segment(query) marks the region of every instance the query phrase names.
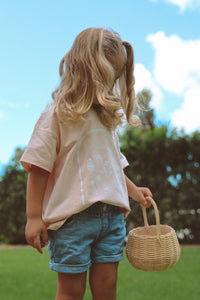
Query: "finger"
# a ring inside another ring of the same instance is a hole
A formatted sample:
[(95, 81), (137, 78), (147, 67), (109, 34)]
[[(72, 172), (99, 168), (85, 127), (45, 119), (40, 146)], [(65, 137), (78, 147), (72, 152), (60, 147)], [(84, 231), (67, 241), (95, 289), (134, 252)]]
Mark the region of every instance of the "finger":
[(146, 201), (148, 200), (144, 197), (141, 198), (143, 198), (141, 202), (141, 207), (146, 207), (148, 205), (149, 201)]
[(43, 248), (47, 245), (42, 241), (40, 241), (40, 245), (42, 249)]
[(33, 247), (33, 239), (27, 238), (26, 239), (27, 243), (31, 246)]
[(149, 205), (149, 203), (147, 204), (141, 204), (141, 207), (148, 208), (151, 206), (151, 202)]
[(147, 208), (151, 207), (152, 204), (149, 202), (148, 201), (145, 207)]
[(38, 251), (38, 252), (42, 254), (43, 253), (42, 248), (40, 243), (40, 239), (39, 234), (34, 240), (33, 246), (34, 245), (33, 247), (37, 249)]
[(43, 229), (42, 228), (41, 237), (42, 235), (42, 240), (46, 246), (48, 243), (48, 235), (46, 227)]
[(27, 243), (32, 246), (32, 238), (31, 240), (30, 234), (29, 236), (27, 232), (25, 228), (25, 238)]
[(147, 188), (145, 188), (144, 191), (144, 196), (147, 197), (149, 196), (152, 197), (152, 195), (151, 191)]
[(26, 240), (29, 245), (33, 247), (34, 247), (34, 238), (31, 237), (33, 236), (30, 236), (26, 235)]
[(148, 208), (152, 205), (150, 201), (147, 199), (146, 198), (146, 202), (145, 207)]
[(142, 204), (141, 202), (141, 207), (148, 208), (149, 207), (147, 202), (143, 202)]

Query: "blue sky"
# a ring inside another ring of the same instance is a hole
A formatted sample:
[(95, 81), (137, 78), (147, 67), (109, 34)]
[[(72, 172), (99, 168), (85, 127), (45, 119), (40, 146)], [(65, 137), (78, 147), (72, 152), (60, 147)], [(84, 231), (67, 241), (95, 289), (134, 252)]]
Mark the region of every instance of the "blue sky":
[(123, 40), (131, 42), (134, 48), (135, 56), (135, 66), (136, 88), (137, 92), (146, 87), (152, 90), (152, 105), (156, 114), (156, 119), (159, 124), (165, 123), (173, 127), (183, 128), (189, 133), (200, 127), (200, 68), (200, 0), (98, 0), (72, 1), (62, 0), (52, 1), (43, 0), (27, 1), (21, 0), (1, 1), (0, 8), (0, 132), (1, 139), (0, 156), (0, 165), (7, 164), (17, 146), (26, 147), (36, 121), (47, 104), (51, 102), (51, 93), (59, 83), (58, 66), (61, 59), (70, 48), (74, 39), (79, 32), (88, 27), (110, 27), (119, 32)]

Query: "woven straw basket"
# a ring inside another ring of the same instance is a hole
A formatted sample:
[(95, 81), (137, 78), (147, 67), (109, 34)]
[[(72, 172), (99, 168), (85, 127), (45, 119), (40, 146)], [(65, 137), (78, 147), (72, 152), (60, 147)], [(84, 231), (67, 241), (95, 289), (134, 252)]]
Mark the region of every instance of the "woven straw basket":
[(180, 256), (180, 246), (174, 229), (167, 225), (160, 225), (160, 220), (158, 210), (155, 201), (151, 198), (147, 196), (147, 200), (151, 202), (154, 208), (156, 219), (156, 225), (149, 226), (146, 212), (146, 208), (142, 208), (144, 221), (145, 226), (134, 229), (129, 232), (127, 245), (126, 250), (126, 254), (129, 261), (135, 268), (145, 271), (161, 271), (170, 268), (175, 265), (178, 260)]

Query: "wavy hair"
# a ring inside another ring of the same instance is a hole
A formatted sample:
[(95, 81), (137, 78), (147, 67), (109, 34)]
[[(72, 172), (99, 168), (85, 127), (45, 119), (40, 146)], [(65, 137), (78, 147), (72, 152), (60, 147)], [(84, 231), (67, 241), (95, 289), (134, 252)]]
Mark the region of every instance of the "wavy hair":
[(133, 126), (139, 126), (139, 121), (133, 114), (135, 96), (134, 87), (135, 81), (133, 73), (134, 69), (134, 55), (132, 46), (127, 42), (122, 42), (120, 35), (112, 30), (101, 28), (88, 28), (80, 33), (76, 38), (71, 49), (62, 59), (59, 66), (59, 72), (61, 79), (60, 84), (52, 94), (52, 97), (56, 105), (56, 111), (61, 122), (71, 121), (75, 122), (80, 120), (80, 118), (84, 118), (84, 114), (92, 108), (95, 110), (101, 121), (108, 129), (114, 129), (118, 125), (122, 123), (123, 117), (125, 115), (128, 123)]

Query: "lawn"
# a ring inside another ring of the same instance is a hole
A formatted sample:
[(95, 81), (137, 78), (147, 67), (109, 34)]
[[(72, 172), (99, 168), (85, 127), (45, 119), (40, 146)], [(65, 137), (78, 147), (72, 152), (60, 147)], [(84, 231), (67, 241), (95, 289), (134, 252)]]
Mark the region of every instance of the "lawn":
[[(126, 258), (120, 263), (118, 281), (118, 300), (167, 300), (200, 300), (200, 248), (183, 247), (181, 253), (181, 257), (177, 265), (167, 271), (157, 272), (145, 272), (134, 269), (129, 263)], [(56, 288), (56, 273), (49, 270), (48, 263), (48, 255), (46, 249), (43, 255), (38, 254), (35, 249), (27, 248), (20, 248), (18, 249), (8, 249), (0, 250), (0, 299), (3, 300), (54, 300)], [(84, 300), (91, 300), (91, 297), (88, 285)]]

